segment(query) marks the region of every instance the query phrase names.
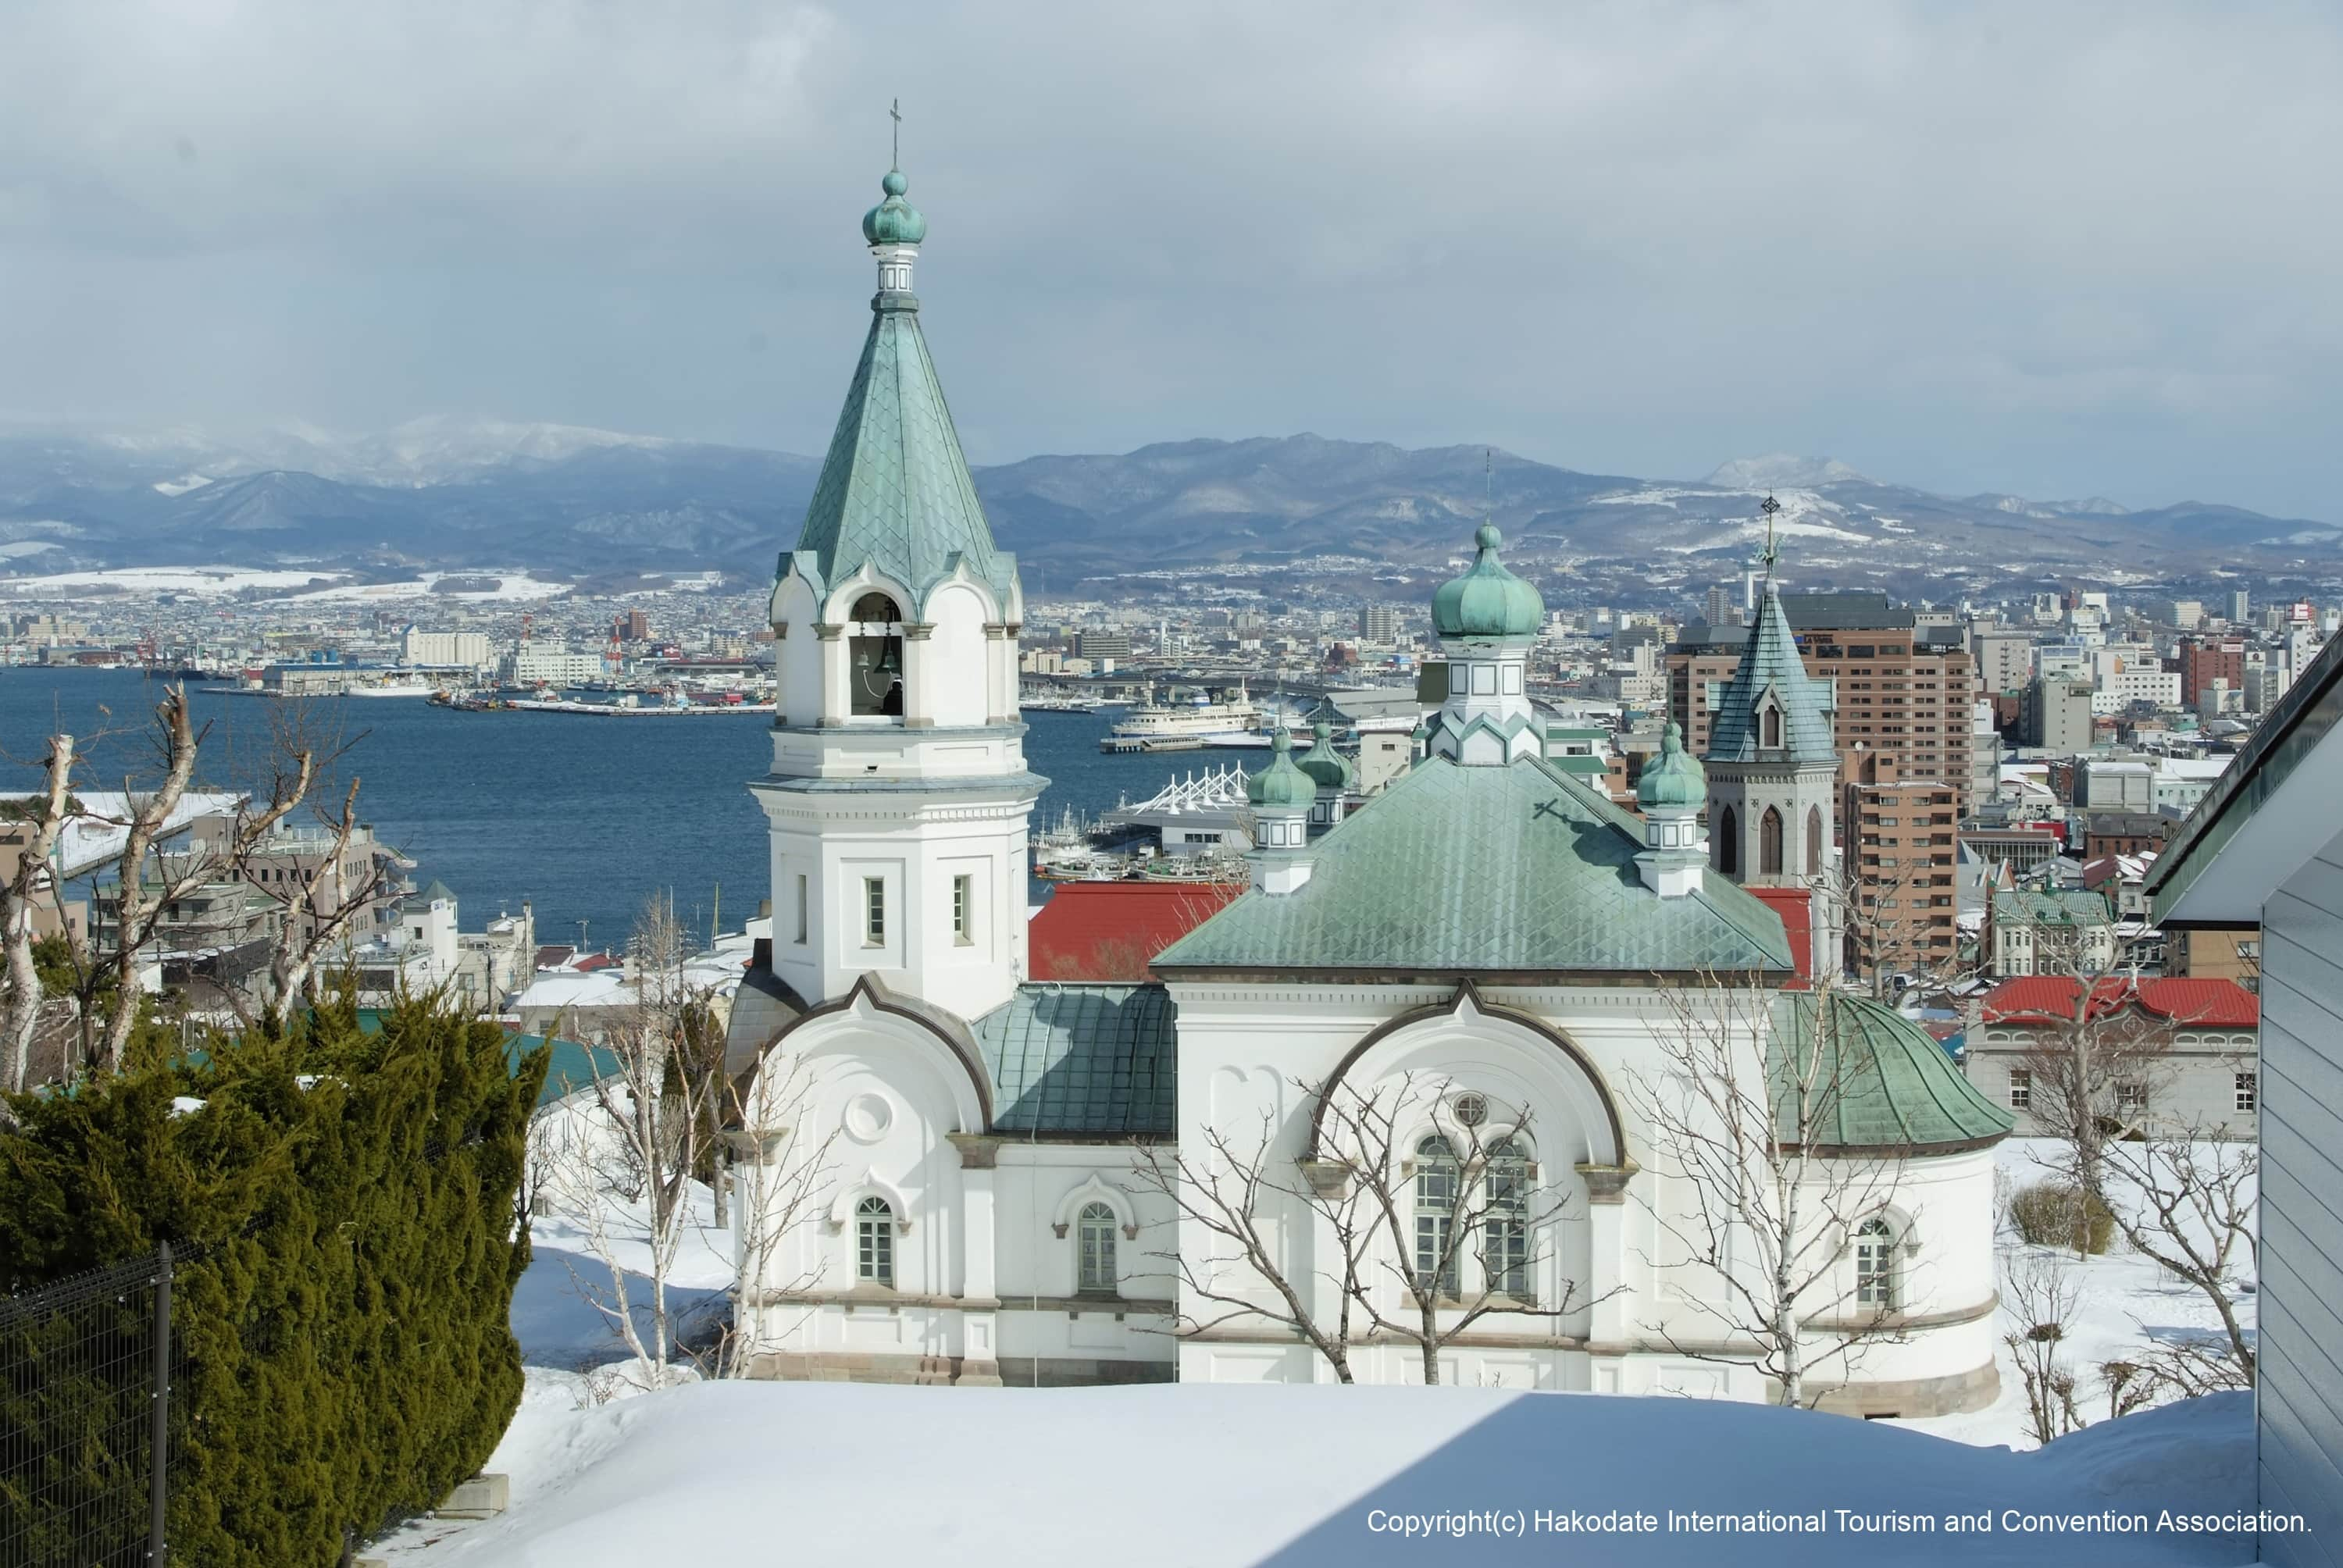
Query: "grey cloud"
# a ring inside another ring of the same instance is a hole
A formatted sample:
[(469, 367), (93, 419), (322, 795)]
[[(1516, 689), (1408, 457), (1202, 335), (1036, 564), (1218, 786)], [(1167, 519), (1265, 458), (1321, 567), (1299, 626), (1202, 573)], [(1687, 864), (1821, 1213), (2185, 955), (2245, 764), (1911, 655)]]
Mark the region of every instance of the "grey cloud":
[(215, 424), (295, 418), (361, 428), (450, 409), (817, 450), (836, 410), (870, 284), (854, 226), (885, 166), (888, 99), (906, 102), (905, 165), (932, 228), (920, 272), (930, 334), (969, 443), (986, 458), (1301, 428), (1417, 444), (1483, 439), (1584, 468), (1685, 476), (1746, 451), (1831, 451), (1868, 472), (1941, 487), (2167, 501), (2189, 493), (2310, 516), (2341, 516), (2328, 424), (2343, 391), (2343, 305), (2337, 300), (2343, 23), (2327, 7), (2281, 5), (1188, 5), (425, 4), (372, 7), (218, 0), (10, 8), (0, 49), (0, 412)]

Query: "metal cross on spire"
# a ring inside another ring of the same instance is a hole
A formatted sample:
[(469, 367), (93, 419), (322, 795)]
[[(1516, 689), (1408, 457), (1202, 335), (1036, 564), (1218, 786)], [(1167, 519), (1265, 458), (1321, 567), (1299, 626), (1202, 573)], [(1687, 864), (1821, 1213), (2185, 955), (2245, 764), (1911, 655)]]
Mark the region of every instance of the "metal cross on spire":
[(1484, 517), (1493, 519), (1493, 449), (1484, 449)]
[(1766, 530), (1765, 547), (1762, 558), (1766, 576), (1770, 579), (1778, 552), (1775, 536), (1775, 517), (1783, 508), (1781, 503), (1769, 492), (1763, 500), (1759, 508), (1765, 519)]
[(893, 123), (892, 131), (893, 139), (890, 160), (890, 167), (900, 170), (900, 133), (902, 117), (900, 112), (900, 97), (891, 101), (890, 115)]

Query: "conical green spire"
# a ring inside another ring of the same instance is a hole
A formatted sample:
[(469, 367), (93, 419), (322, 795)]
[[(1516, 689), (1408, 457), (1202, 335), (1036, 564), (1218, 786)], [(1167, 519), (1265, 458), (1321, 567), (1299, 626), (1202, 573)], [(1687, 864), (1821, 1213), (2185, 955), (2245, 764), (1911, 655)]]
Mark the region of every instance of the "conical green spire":
[[(797, 544), (796, 568), (817, 578), (825, 590), (865, 564), (921, 598), (960, 562), (999, 596), (1004, 614), (1014, 590), (1014, 558), (996, 548), (920, 326), (916, 296), (883, 287), (872, 301), (874, 316)], [(925, 231), (924, 218), (902, 201), (903, 177), (895, 171), (887, 177), (888, 198), (864, 220), (872, 243), (914, 243)]]

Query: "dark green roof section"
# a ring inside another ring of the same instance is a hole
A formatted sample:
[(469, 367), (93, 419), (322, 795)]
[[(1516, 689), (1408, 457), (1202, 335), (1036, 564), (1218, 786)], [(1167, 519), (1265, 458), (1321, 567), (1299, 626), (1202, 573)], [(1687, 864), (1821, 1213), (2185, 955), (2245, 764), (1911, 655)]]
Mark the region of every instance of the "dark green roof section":
[(1780, 919), (1748, 892), (1716, 876), (1689, 897), (1663, 899), (1642, 881), (1634, 859), (1644, 848), (1638, 826), (1595, 789), (1528, 757), (1503, 766), (1463, 766), (1432, 757), (1320, 839), (1312, 849), (1311, 879), (1291, 893), (1246, 892), (1155, 959), (1156, 970), (1365, 970), (1448, 975), (1593, 972), (1791, 971), (1793, 959)]
[[(1941, 1153), (1989, 1145), (2010, 1133), (2014, 1120), (1971, 1084), (1941, 1045), (1913, 1021), (1881, 1002), (1840, 991), (1797, 990), (1776, 993), (1768, 1061), (1778, 1139), (1794, 1143), (1798, 1138), (1799, 1081), (1808, 1077), (1813, 1086), (1807, 1099), (1814, 1149)], [(1821, 1060), (1811, 1057), (1819, 1020), (1832, 1020), (1820, 1038)]]
[(1175, 1008), (1162, 986), (1151, 984), (1031, 984), (1021, 986), (1013, 1000), (977, 1021), (973, 1031), (993, 1090), (993, 1131), (1053, 1137), (1172, 1136), (1177, 1127)]
[[(1777, 591), (1768, 583), (1735, 672), (1720, 697), (1711, 728), (1706, 761), (1754, 761), (1780, 759), (1794, 763), (1835, 764), (1838, 759), (1832, 719), (1824, 685), (1807, 674)], [(1769, 692), (1781, 709), (1784, 722), (1780, 747), (1762, 747), (1758, 710)]]
[[(608, 1077), (618, 1071), (618, 1060), (610, 1050), (556, 1036), (536, 1106), (540, 1109), (576, 1091), (590, 1089), (598, 1077)], [(508, 1070), (518, 1074), (528, 1055), (547, 1043), (546, 1037), (509, 1032), (504, 1040)], [(385, 1010), (373, 1008), (356, 1009), (357, 1022), (363, 1034), (381, 1033)]]
[(2112, 924), (2113, 917), (2107, 899), (2102, 893), (2076, 890), (2051, 891), (2023, 890), (1996, 891), (1991, 904), (1994, 921), (2052, 927), (2077, 927)]
[(2250, 740), (2167, 844), (2146, 879), (2154, 920), (2164, 921), (2193, 883), (2259, 807), (2269, 799), (2300, 763), (2343, 722), (2343, 637), (2330, 638), (2312, 665), (2296, 680), (2254, 733)]
[[(961, 560), (972, 576), (988, 583), (1006, 605), (1014, 574), (1013, 558), (996, 549), (920, 327), (916, 299), (908, 295), (881, 294), (874, 304), (874, 317), (796, 547), (800, 568), (809, 558), (823, 593), (866, 562), (921, 598)], [(905, 606), (906, 615), (920, 616), (919, 606)]]

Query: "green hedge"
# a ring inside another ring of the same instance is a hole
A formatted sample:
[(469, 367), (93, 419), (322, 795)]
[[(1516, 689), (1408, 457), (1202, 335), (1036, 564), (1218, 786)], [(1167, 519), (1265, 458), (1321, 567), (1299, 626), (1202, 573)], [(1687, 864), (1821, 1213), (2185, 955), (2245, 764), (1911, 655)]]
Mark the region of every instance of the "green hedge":
[[(386, 1013), (379, 1033), (362, 1032), (350, 1009), (326, 1009), (290, 1030), (264, 1030), (213, 1045), (203, 1060), (156, 1064), (61, 1095), (18, 1100), (22, 1131), (0, 1135), (0, 1289), (14, 1293), (149, 1251), (164, 1239), (195, 1257), (177, 1272), (174, 1310), (189, 1369), (174, 1402), (180, 1421), (168, 1528), (175, 1559), (212, 1568), (323, 1568), (338, 1561), (346, 1529), (364, 1539), (389, 1519), (430, 1506), (486, 1461), (517, 1406), (523, 1380), (508, 1312), (528, 1249), (513, 1216), (529, 1116), (545, 1067), (542, 1050), (511, 1072), (501, 1030), (416, 1002)], [(175, 1096), (201, 1099), (201, 1110), (174, 1113)]]

